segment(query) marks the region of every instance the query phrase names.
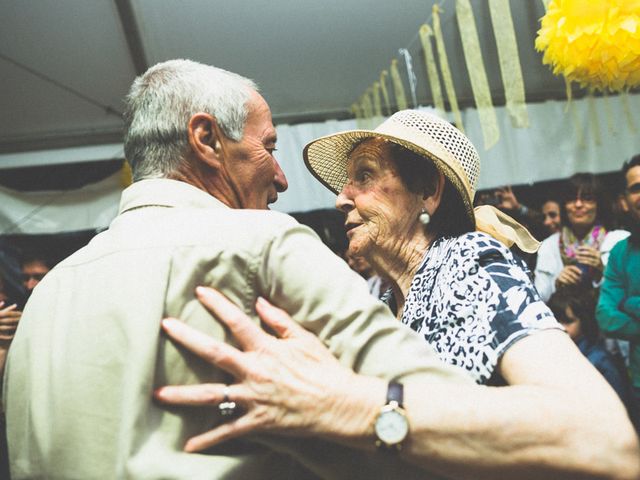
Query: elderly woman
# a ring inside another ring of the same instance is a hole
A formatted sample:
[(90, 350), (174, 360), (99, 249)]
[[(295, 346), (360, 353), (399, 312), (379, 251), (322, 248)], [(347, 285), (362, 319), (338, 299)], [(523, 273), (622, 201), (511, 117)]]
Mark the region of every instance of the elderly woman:
[[(519, 361), (530, 361), (516, 356), (502, 356), (519, 341), (538, 331), (561, 328), (538, 296), (529, 279), (525, 265), (502, 243), (485, 233), (476, 232), (476, 217), (472, 204), (480, 164), (476, 149), (463, 134), (449, 123), (429, 114), (409, 110), (397, 113), (373, 132), (346, 132), (314, 140), (305, 149), (305, 159), (310, 171), (329, 189), (339, 194), (335, 205), (344, 212), (350, 254), (363, 256), (393, 286), (385, 299), (401, 321), (422, 335), (445, 362), (465, 368), (477, 383), (501, 383), (506, 371), (517, 372)], [(515, 241), (523, 250), (533, 251), (537, 245), (525, 229), (505, 215), (490, 207), (482, 207), (478, 212), (480, 228), (495, 234), (510, 245)]]
[(555, 233), (543, 241), (540, 247), (535, 273), (535, 285), (542, 299), (546, 302), (556, 290), (569, 287), (597, 288), (608, 258), (608, 254), (615, 244), (628, 236), (628, 232), (620, 230), (608, 231), (607, 226), (613, 217), (601, 185), (595, 176), (589, 173), (580, 173), (572, 176), (569, 180), (561, 206), (562, 226), (559, 232)]
[[(345, 212), (350, 254), (364, 256), (391, 285), (386, 300), (399, 319), (425, 338), (445, 362), (462, 367), (478, 383), (518, 385), (513, 389), (479, 389), (473, 393), (475, 416), (487, 429), (466, 421), (445, 428), (456, 431), (460, 444), (436, 433), (443, 418), (437, 413), (443, 405), (464, 401), (462, 390), (437, 395), (429, 386), (406, 385), (404, 401), (411, 428), (407, 459), (434, 470), (445, 455), (439, 449), (458, 452), (460, 465), (477, 460), (477, 447), (498, 431), (509, 430), (512, 445), (532, 441), (537, 445), (523, 456), (513, 450), (494, 456), (501, 447), (484, 449), (487, 469), (497, 462), (505, 472), (543, 478), (551, 472), (579, 472), (632, 478), (638, 472), (637, 443), (624, 447), (626, 460), (605, 466), (584, 464), (594, 457), (610, 460), (589, 442), (560, 449), (550, 448), (550, 442), (564, 444), (576, 426), (592, 425), (585, 416), (606, 406), (574, 407), (582, 397), (608, 402), (616, 396), (577, 351), (537, 294), (522, 263), (504, 243), (530, 251), (538, 246), (525, 229), (508, 217), (487, 206), (475, 213), (471, 205), (479, 167), (478, 153), (466, 137), (447, 122), (427, 113), (401, 110), (374, 131), (350, 131), (318, 139), (304, 149), (306, 164), (319, 180), (338, 195), (337, 207)], [(166, 332), (176, 340), (242, 380), (231, 386), (211, 385), (161, 388), (156, 398), (167, 403), (242, 405), (248, 413), (190, 441), (186, 448), (194, 452), (250, 431), (307, 432), (362, 448), (374, 433), (380, 440), (387, 432), (392, 439), (382, 444), (399, 447), (408, 434), (408, 424), (397, 417), (385, 424), (370, 403), (381, 395), (375, 379), (359, 377), (339, 366), (318, 341), (262, 299), (256, 307), (262, 319), (282, 340), (271, 339), (217, 293), (200, 289), (198, 296), (225, 322), (247, 353), (243, 353), (200, 334), (172, 319), (163, 323)], [(536, 431), (538, 413), (557, 415), (559, 407), (565, 411), (554, 419), (563, 437), (547, 443), (544, 432)], [(402, 390), (387, 404), (402, 417)], [(492, 478), (496, 470), (483, 472), (476, 462), (477, 476)], [(500, 405), (496, 417), (489, 412), (488, 405)], [(591, 452), (580, 460), (574, 455), (586, 448)], [(627, 437), (631, 428), (626, 419), (621, 427)], [(562, 402), (577, 393), (575, 402)], [(474, 231), (477, 226), (494, 236)], [(580, 442), (591, 434), (582, 432)], [(621, 405), (612, 408), (619, 414)]]

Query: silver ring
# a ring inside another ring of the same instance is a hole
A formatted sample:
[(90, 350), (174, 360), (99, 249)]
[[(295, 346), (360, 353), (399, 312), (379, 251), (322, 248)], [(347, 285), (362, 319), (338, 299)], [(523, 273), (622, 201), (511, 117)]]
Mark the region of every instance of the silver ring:
[(219, 413), (223, 417), (230, 417), (235, 415), (237, 406), (235, 402), (229, 400), (229, 387), (230, 386), (226, 385), (223, 390), (223, 400), (218, 406)]

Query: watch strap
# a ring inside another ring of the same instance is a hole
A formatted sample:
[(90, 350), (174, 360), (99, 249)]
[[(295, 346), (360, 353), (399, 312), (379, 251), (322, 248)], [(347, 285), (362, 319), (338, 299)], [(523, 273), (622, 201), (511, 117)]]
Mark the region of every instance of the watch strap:
[(403, 408), (403, 385), (400, 383), (391, 381), (388, 386), (387, 394), (387, 398), (386, 400), (388, 405), (392, 401), (396, 402), (399, 407)]

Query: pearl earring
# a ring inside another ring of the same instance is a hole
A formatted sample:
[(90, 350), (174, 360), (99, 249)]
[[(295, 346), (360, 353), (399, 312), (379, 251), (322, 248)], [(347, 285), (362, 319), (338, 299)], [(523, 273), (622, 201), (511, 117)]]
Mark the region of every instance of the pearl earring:
[(424, 209), (422, 209), (421, 213), (420, 213), (418, 218), (420, 222), (425, 227), (429, 224), (431, 219), (429, 213)]

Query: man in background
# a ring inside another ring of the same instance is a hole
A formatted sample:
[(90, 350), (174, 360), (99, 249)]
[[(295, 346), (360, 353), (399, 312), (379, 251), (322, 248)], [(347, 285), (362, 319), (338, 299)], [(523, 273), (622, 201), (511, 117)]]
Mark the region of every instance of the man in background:
[(26, 253), (23, 257), (21, 263), (21, 267), (23, 279), (23, 285), (26, 291), (27, 299), (28, 299), (34, 289), (51, 269), (51, 265), (44, 255), (37, 253)]
[(632, 235), (618, 242), (611, 251), (605, 271), (597, 309), (597, 319), (603, 332), (610, 337), (630, 341), (629, 365), (637, 412), (640, 416), (640, 155), (636, 155), (623, 165), (622, 172), (625, 183), (623, 206), (629, 216), (629, 229)]

